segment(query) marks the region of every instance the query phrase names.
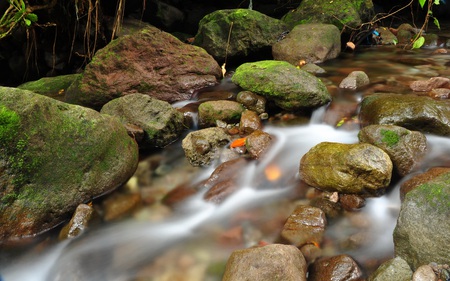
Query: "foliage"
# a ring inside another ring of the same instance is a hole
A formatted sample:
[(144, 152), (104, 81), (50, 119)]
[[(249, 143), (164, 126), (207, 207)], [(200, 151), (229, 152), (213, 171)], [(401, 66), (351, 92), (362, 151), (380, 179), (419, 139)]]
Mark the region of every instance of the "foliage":
[(440, 0), (418, 0), (419, 4), (423, 9), (424, 7), (426, 2), (428, 2), (427, 8), (427, 12), (424, 23), (422, 27), (414, 40), (413, 39), (412, 45), (412, 49), (414, 49), (422, 47), (425, 42), (425, 38), (422, 35), (423, 31), (427, 25), (430, 18), (433, 19), (433, 23), (440, 29), (440, 24), (438, 20), (438, 19), (433, 16), (432, 7), (434, 5), (438, 5), (440, 4)]
[(381, 133), (382, 137), (382, 142), (386, 144), (387, 146), (391, 147), (395, 145), (399, 142), (400, 138), (398, 134), (396, 132), (389, 130), (382, 129), (380, 133)]
[(21, 25), (23, 26), (30, 27), (32, 24), (37, 22), (38, 18), (36, 14), (34, 14), (30, 8), (26, 6), (24, 0), (7, 0), (10, 5), (3, 15), (0, 20), (0, 39), (1, 39), (11, 34), (12, 31), (17, 27)]

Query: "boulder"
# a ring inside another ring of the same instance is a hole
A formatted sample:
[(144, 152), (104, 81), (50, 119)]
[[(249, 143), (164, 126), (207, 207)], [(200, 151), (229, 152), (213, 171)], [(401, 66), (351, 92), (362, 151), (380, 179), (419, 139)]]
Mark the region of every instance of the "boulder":
[(388, 280), (405, 281), (411, 281), (412, 276), (413, 272), (406, 261), (399, 257), (394, 258), (389, 260), (380, 265), (376, 271), (369, 276), (368, 281), (384, 281)]
[(58, 100), (63, 101), (65, 96), (65, 92), (73, 82), (77, 79), (80, 74), (70, 74), (66, 75), (62, 75), (54, 77), (45, 77), (35, 81), (31, 81), (21, 84), (17, 88), (34, 92), (38, 94), (44, 95)]
[(246, 280), (250, 281), (271, 280), (296, 281), (307, 281), (306, 277), (307, 267), (305, 259), (299, 249), (291, 245), (272, 244), (261, 247), (257, 247), (234, 251), (228, 260), (222, 281), (237, 281)]
[(407, 193), (402, 203), (400, 212), (394, 232), (394, 236), (395, 254), (405, 260), (414, 271), (421, 266), (433, 262), (440, 264), (447, 264), (450, 258), (450, 235), (450, 224), (447, 222), (450, 215), (450, 172), (447, 172), (419, 185)]
[(232, 82), (238, 85), (244, 89), (265, 97), (268, 100), (272, 101), (279, 107), (289, 111), (316, 108), (326, 104), (331, 100), (331, 96), (323, 82), (311, 74), (296, 67), (287, 62), (281, 61), (268, 60), (249, 63), (245, 63), (239, 66), (232, 77)]
[(321, 63), (327, 60), (335, 58), (340, 54), (341, 48), (341, 36), (340, 32), (336, 26), (329, 24), (302, 24), (294, 27), (288, 35), (283, 39), (272, 45), (272, 55), (275, 60), (287, 61), (295, 66), (299, 65), (299, 61), (304, 61), (307, 63)]
[(224, 100), (218, 100), (216, 101), (209, 101), (201, 103), (198, 108), (198, 114), (199, 126), (204, 128), (217, 125), (217, 121), (221, 121), (234, 124), (239, 122), (242, 112), (246, 109), (239, 103), (234, 101)]
[(0, 132), (0, 193), (1, 197), (0, 208), (0, 240), (9, 240), (38, 234), (56, 226), (65, 220), (75, 210), (78, 205), (111, 191), (124, 183), (133, 175), (138, 163), (138, 148), (136, 142), (129, 137), (124, 127), (116, 118), (102, 114), (90, 109), (60, 102), (56, 100), (24, 90), (2, 87), (0, 91), (0, 118), (2, 125)]
[(391, 125), (369, 125), (360, 130), (358, 137), (360, 142), (368, 143), (377, 146), (387, 153), (393, 162), (394, 168), (400, 176), (405, 176), (411, 172), (420, 165), (427, 152), (427, 140), (424, 134), (417, 131), (411, 131), (402, 127)]
[(219, 150), (223, 147), (230, 142), (230, 136), (221, 128), (215, 127), (211, 127), (191, 132), (183, 139), (182, 143), (182, 147), (189, 162), (194, 166), (206, 166), (211, 164), (213, 160), (219, 158)]
[(252, 91), (240, 91), (237, 95), (235, 100), (243, 105), (248, 109), (256, 112), (259, 114), (264, 113), (266, 110), (266, 99), (263, 97), (251, 92)]
[(384, 151), (377, 147), (372, 145), (363, 143), (359, 144), (345, 144), (329, 142), (322, 142), (312, 148), (301, 158), (300, 165), (300, 175), (303, 181), (312, 186), (327, 191), (355, 194), (377, 194), (383, 191), (390, 183), (392, 171), (392, 163), (389, 157)]
[(175, 109), (169, 103), (151, 97), (147, 95), (139, 94), (131, 94), (113, 100), (104, 105), (100, 112), (104, 114), (115, 116), (126, 126), (133, 125), (142, 128), (144, 132), (144, 136), (139, 142), (139, 148), (158, 148), (163, 147), (177, 140), (185, 128), (183, 114)]
[(426, 96), (419, 96), (412, 94), (393, 94), (389, 93), (385, 94), (375, 94), (365, 97), (361, 103), (361, 107), (359, 117), (363, 127), (372, 124), (388, 124), (400, 126), (412, 130), (419, 131), (423, 133), (431, 133), (443, 136), (450, 136), (450, 101), (446, 100), (435, 100)]
[(356, 261), (348, 255), (341, 255), (330, 257), (324, 257), (317, 260), (310, 266), (309, 272), (308, 281), (321, 281), (325, 280), (342, 281), (358, 281), (362, 280), (363, 275), (362, 271)]
[(171, 103), (177, 101), (190, 99), (195, 90), (216, 84), (222, 73), (218, 64), (204, 49), (184, 43), (173, 36), (154, 27), (147, 27), (129, 35), (118, 38), (97, 52), (82, 74), (67, 90), (65, 100), (70, 103), (78, 104), (96, 109), (100, 109), (105, 104), (115, 98), (137, 92)]
[(373, 15), (374, 11), (373, 12), (374, 7), (371, 0), (355, 0), (351, 1), (345, 0), (336, 0), (332, 1), (326, 0), (303, 0), (297, 8), (290, 11), (282, 17), (282, 21), (292, 28), (298, 24), (315, 23), (326, 23), (336, 25), (339, 29), (343, 29), (344, 26), (357, 27), (363, 23), (363, 21), (370, 20)]
[(274, 44), (282, 33), (288, 31), (287, 27), (279, 20), (265, 15), (255, 10), (243, 9), (230, 9), (228, 10), (219, 10), (205, 16), (199, 23), (199, 28), (194, 40), (193, 44), (202, 47), (218, 61), (221, 63), (231, 59), (246, 57), (263, 53), (269, 58), (272, 44)]
[(256, 159), (258, 159), (266, 153), (269, 149), (273, 143), (274, 139), (273, 136), (261, 130), (256, 130), (247, 136), (245, 143), (245, 146), (247, 151), (251, 158)]
[(368, 75), (363, 71), (353, 71), (346, 77), (342, 80), (339, 86), (339, 88), (355, 90), (358, 88), (369, 84), (370, 82)]

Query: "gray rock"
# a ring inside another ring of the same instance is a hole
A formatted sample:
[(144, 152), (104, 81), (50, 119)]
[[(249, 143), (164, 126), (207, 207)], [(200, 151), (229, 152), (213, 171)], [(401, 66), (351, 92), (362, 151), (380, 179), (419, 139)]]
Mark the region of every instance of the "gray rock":
[(417, 168), (425, 156), (427, 151), (427, 140), (425, 135), (416, 131), (411, 131), (399, 126), (391, 125), (371, 125), (361, 129), (358, 135), (360, 142), (370, 143), (384, 150), (388, 154), (392, 161), (395, 169), (400, 176), (405, 176)]
[(372, 193), (376, 194), (383, 191), (390, 183), (393, 165), (389, 157), (384, 151), (377, 147), (369, 144), (346, 144), (327, 142), (322, 142), (310, 149), (301, 159), (299, 172), (303, 181), (312, 186), (327, 191), (335, 191), (343, 193), (357, 194)]
[(348, 89), (354, 90), (358, 88), (369, 84), (370, 82), (369, 78), (365, 72), (361, 71), (352, 71), (347, 77), (342, 80), (339, 86), (339, 88)]
[(411, 281), (412, 276), (413, 272), (406, 261), (399, 257), (394, 258), (389, 260), (380, 265), (376, 271), (369, 276), (368, 281)]
[(143, 129), (144, 135), (142, 139), (139, 143), (139, 148), (154, 148), (163, 147), (177, 140), (184, 129), (183, 118), (183, 114), (176, 110), (169, 103), (151, 97), (147, 95), (139, 94), (131, 94), (113, 100), (104, 105), (101, 110), (101, 113), (118, 117), (124, 125), (135, 125)]
[(182, 143), (182, 147), (189, 162), (194, 166), (205, 166), (211, 164), (213, 160), (219, 158), (219, 150), (223, 147), (230, 142), (230, 136), (224, 132), (223, 128), (213, 127), (191, 132), (183, 139)]
[(430, 265), (423, 265), (418, 268), (417, 268), (412, 277), (412, 281), (438, 281), (438, 278)]
[(401, 94), (383, 94), (375, 94), (365, 97), (361, 103), (361, 107), (359, 116), (363, 126), (374, 124), (388, 124), (400, 126), (412, 130), (419, 131), (423, 133), (431, 133), (444, 136), (450, 136), (450, 101), (444, 100), (435, 100), (429, 97), (410, 94), (403, 95)]
[(341, 48), (341, 35), (339, 29), (335, 26), (331, 24), (302, 24), (294, 27), (288, 35), (282, 40), (272, 45), (272, 55), (275, 60), (279, 60), (286, 61), (296, 66), (303, 60), (307, 63), (321, 63), (327, 60), (335, 58), (340, 54)]
[(272, 18), (254, 10), (244, 9), (230, 9), (228, 10), (219, 10), (207, 15), (200, 21), (198, 32), (195, 37), (193, 44), (202, 47), (218, 61), (221, 63), (236, 57), (246, 57), (253, 54), (266, 51), (270, 56), (270, 48), (277, 40), (282, 33), (288, 30), (284, 23), (277, 19)]
[(450, 225), (447, 220), (450, 216), (450, 173), (445, 173), (422, 183), (407, 193), (402, 203), (400, 212), (394, 234), (395, 251), (396, 255), (406, 260), (412, 269), (416, 270), (419, 266), (433, 262), (445, 264), (450, 260), (450, 235)]
[(305, 259), (299, 249), (291, 245), (272, 244), (266, 246), (234, 251), (228, 260), (222, 281), (239, 281), (246, 280), (250, 281), (271, 280), (296, 281), (307, 281), (306, 274), (307, 268)]
[(195, 90), (216, 84), (222, 73), (218, 64), (204, 49), (184, 43), (173, 36), (154, 27), (146, 27), (127, 36), (123, 36), (113, 41), (97, 52), (92, 60), (86, 67), (83, 73), (67, 90), (65, 100), (70, 103), (79, 104), (96, 109), (100, 109), (106, 103), (115, 98), (129, 94), (139, 92), (167, 102), (172, 102), (189, 99)]
[(10, 88), (0, 88), (0, 114), (2, 122), (0, 133), (0, 191), (1, 197), (0, 226), (0, 240), (17, 238), (35, 235), (54, 227), (68, 218), (79, 204), (111, 191), (124, 183), (133, 175), (138, 163), (138, 148), (136, 142), (129, 137), (124, 127), (116, 118), (102, 114), (90, 109), (60, 102), (28, 91)]
[(268, 100), (272, 101), (278, 106), (283, 109), (291, 111), (314, 108), (321, 106), (329, 102), (332, 99), (325, 85), (317, 78), (311, 74), (295, 67), (287, 62), (281, 61), (268, 60), (249, 63), (244, 63), (237, 68), (232, 78), (233, 83), (237, 84), (244, 89), (263, 96)]

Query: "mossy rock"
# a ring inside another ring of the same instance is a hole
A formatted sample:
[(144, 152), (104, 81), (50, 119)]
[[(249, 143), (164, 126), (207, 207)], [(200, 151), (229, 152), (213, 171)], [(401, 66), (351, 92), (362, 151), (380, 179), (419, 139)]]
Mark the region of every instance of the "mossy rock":
[(73, 82), (77, 79), (80, 74), (67, 74), (69, 75), (64, 75), (52, 77), (45, 77), (35, 81), (31, 81), (21, 84), (17, 88), (31, 91), (35, 93), (47, 96), (58, 100), (63, 101), (65, 96), (65, 92)]
[(250, 63), (244, 63), (237, 68), (232, 78), (233, 82), (242, 88), (265, 97), (268, 100), (272, 101), (281, 108), (290, 111), (294, 111), (315, 108), (326, 104), (331, 101), (331, 97), (326, 87), (320, 79), (307, 72), (297, 68), (289, 63), (284, 61), (267, 60)]
[(66, 104), (29, 91), (12, 88), (0, 87), (0, 121), (2, 125), (0, 132), (0, 240), (16, 239), (26, 236), (32, 236), (52, 228), (68, 218), (78, 204), (89, 201), (125, 183), (132, 175), (137, 167), (138, 151), (135, 141), (130, 138), (122, 124), (114, 118), (83, 107)]

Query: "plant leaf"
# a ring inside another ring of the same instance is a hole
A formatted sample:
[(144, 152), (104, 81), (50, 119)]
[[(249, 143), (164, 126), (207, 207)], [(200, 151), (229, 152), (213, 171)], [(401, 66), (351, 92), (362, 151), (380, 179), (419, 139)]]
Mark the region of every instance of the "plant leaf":
[(412, 49), (417, 49), (422, 47), (425, 42), (425, 38), (423, 36), (419, 36), (421, 37), (417, 38), (417, 40), (415, 40), (413, 44)]
[(418, 0), (421, 7), (422, 9), (424, 7), (426, 0)]
[(32, 22), (28, 19), (26, 18), (24, 18), (24, 23), (25, 21), (26, 26), (30, 26)]
[(439, 5), (440, 4), (440, 0), (434, 0), (434, 5)]
[(438, 20), (438, 19), (433, 17), (433, 21), (436, 26), (437, 26), (440, 31), (441, 27), (440, 29), (440, 24)]
[(33, 23), (38, 21), (38, 17), (37, 15), (33, 13), (30, 13), (26, 15), (26, 18), (30, 20), (32, 23), (33, 21)]

